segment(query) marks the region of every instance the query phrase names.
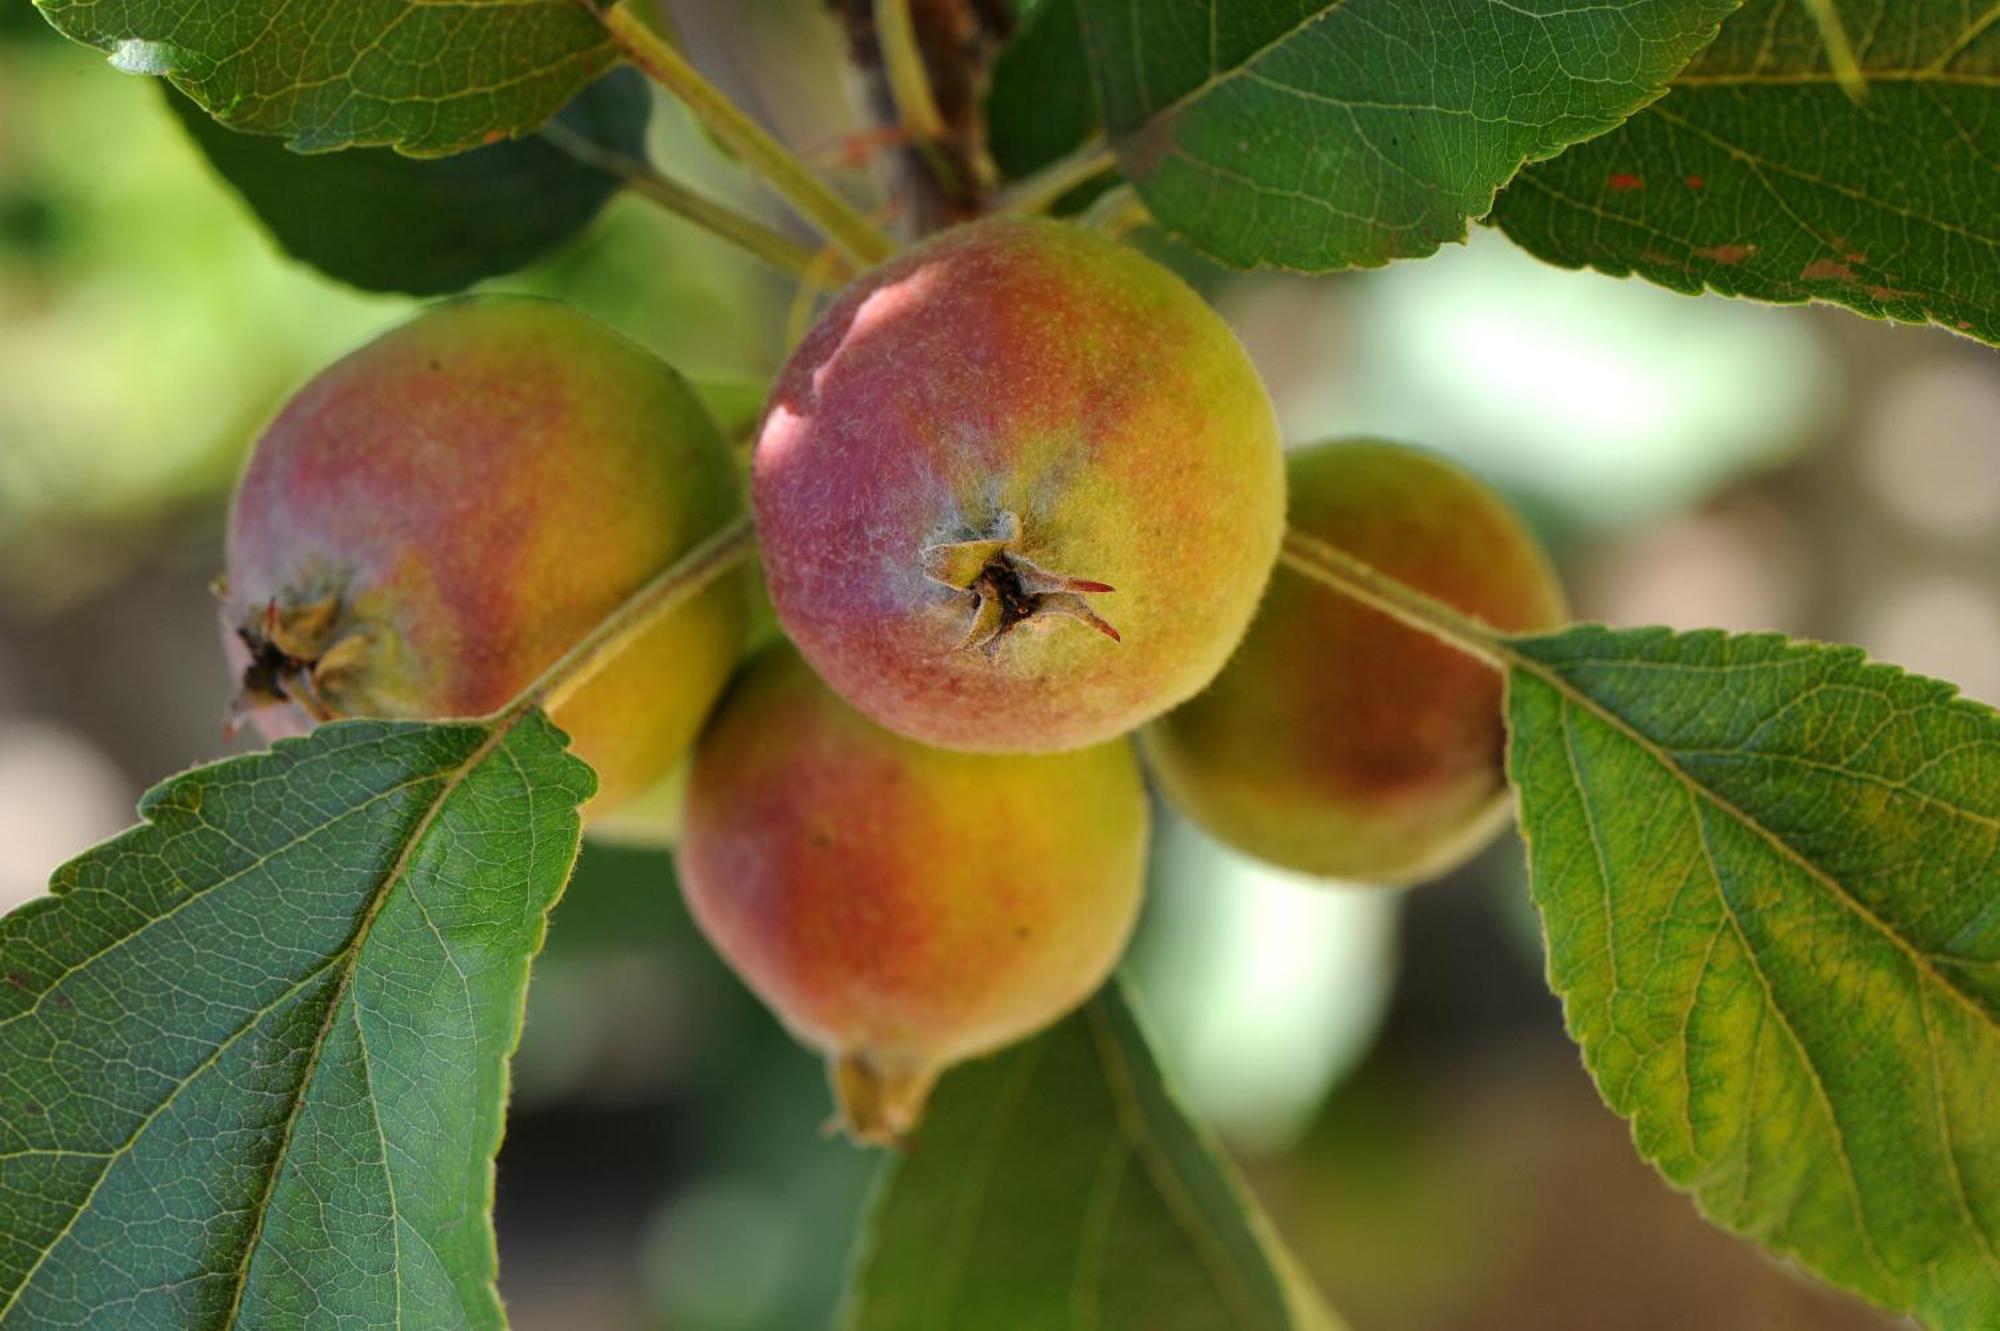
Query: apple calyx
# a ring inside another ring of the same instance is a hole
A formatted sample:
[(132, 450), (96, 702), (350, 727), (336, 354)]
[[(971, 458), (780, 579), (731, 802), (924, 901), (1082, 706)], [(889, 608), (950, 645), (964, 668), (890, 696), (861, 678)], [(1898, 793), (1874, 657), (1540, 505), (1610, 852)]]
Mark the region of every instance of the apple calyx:
[[(370, 635), (347, 621), (339, 595), (327, 594), (296, 602), (276, 597), (236, 618), (234, 631), (249, 655), (228, 713), (231, 731), (251, 712), (266, 707), (296, 704), (316, 723), (332, 720), (344, 713), (331, 699), (341, 691), (343, 678), (350, 679), (363, 666), (372, 649)], [(215, 592), (227, 602), (227, 586), (219, 580)]]
[(829, 1062), (829, 1078), (838, 1110), (827, 1130), (841, 1132), (856, 1144), (901, 1149), (921, 1122), (939, 1070), (921, 1058), (884, 1056), (863, 1050), (840, 1054)]
[(1041, 567), (1016, 551), (1023, 527), (1016, 513), (1001, 514), (1002, 535), (934, 544), (922, 551), (922, 568), (928, 579), (970, 595), (974, 614), (966, 634), (954, 651), (982, 650), (991, 657), (1005, 636), (1023, 623), (1054, 616), (1077, 620), (1114, 641), (1122, 641), (1119, 631), (1097, 613), (1086, 597), (1116, 590), (1107, 583), (1060, 574)]

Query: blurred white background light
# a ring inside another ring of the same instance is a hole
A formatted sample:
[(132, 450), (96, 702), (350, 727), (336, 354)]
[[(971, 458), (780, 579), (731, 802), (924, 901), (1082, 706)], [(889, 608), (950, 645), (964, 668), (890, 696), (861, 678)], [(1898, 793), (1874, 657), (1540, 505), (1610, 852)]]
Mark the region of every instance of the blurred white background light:
[(1177, 1083), (1196, 1111), (1236, 1145), (1255, 1151), (1281, 1150), (1303, 1131), (1331, 1087), (1365, 1055), (1388, 1005), (1395, 974), (1395, 933), (1400, 893), (1324, 882), (1277, 870), (1237, 854), (1179, 818), (1168, 818), (1157, 840), (1149, 925), (1127, 966), (1149, 1026)]
[(1841, 403), (1828, 401), (1829, 361), (1810, 319), (1742, 302), (1692, 299), (1646, 285), (1547, 267), (1484, 228), (1475, 227), (1467, 246), (1446, 246), (1432, 260), (1353, 275), (1342, 292), (1345, 319), (1298, 317), (1301, 287), (1283, 278), (1238, 283), (1221, 302), (1270, 379), (1289, 441), (1304, 443), (1335, 435), (1365, 434), (1421, 443), (1459, 457), (1495, 483), (1545, 496), (1591, 524), (1608, 526), (1659, 513), (1708, 493), (1728, 477), (1781, 459), (1803, 444)]
[(0, 716), (0, 910), (8, 909), (46, 890), (50, 870), (94, 843), (110, 837), (132, 822), (134, 793), (118, 767), (85, 738), (71, 729), (37, 721)]

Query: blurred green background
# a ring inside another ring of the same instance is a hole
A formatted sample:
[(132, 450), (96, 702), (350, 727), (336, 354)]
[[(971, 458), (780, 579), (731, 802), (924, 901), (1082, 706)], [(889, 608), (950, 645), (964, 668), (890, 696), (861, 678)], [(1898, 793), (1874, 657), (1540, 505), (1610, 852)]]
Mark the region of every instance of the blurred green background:
[[(1236, 325), (1266, 375), (1293, 440), (1367, 431), (1448, 450), (1509, 491), (1557, 551), (1581, 616), (1624, 624), (1718, 625), (1843, 640), (2000, 701), (2000, 358), (1990, 348), (1820, 309), (1771, 310), (1543, 268), (1478, 227), (1469, 244), (1426, 262), (1323, 280), (1221, 274), (1162, 247)], [(1449, 880), (1405, 894), (1312, 884), (1250, 865), (1163, 816), (1151, 907), (1129, 966), (1172, 1073), (1232, 1146), (1299, 1255), (1358, 1331), (1866, 1328), (1885, 1322), (1710, 1230), (1644, 1166), (1587, 1082), (1546, 989), (1518, 844), (1507, 841)], [(263, 417), (317, 366), (403, 316), (411, 302), (344, 290), (283, 257), (185, 139), (155, 88), (54, 37), (18, 2), (0, 11), (0, 902), (38, 893), (54, 864), (123, 826), (142, 787), (227, 749), (220, 724), (228, 691), (208, 590), (230, 481)], [(589, 846), (537, 970), (499, 1182), (502, 1286), (521, 1330), (789, 1331), (828, 1324), (873, 1159), (825, 1137), (821, 1075), (693, 935), (662, 852)], [(753, 389), (783, 356), (793, 286), (636, 200), (619, 199), (582, 242), (506, 286), (561, 295), (653, 347), (698, 381)], [(857, 105), (830, 22), (808, 0), (674, 4), (694, 57), (799, 151), (867, 196), (866, 169), (841, 163)], [(785, 224), (669, 106), (659, 110), (652, 147), (677, 173)]]

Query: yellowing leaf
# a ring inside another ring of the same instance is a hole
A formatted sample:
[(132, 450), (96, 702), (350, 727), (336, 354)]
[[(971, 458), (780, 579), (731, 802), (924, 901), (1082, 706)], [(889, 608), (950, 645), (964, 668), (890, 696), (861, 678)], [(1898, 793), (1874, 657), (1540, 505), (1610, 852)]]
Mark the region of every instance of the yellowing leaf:
[(1535, 897), (1547, 933), (1551, 976), (1593, 1076), (1612, 1107), (1632, 1119), (1638, 1148), (1718, 1222), (1795, 1258), (1810, 1270), (1940, 1329), (2000, 1326), (2000, 717), (1939, 683), (1866, 661), (1857, 650), (1792, 643), (1778, 637), (1585, 628), (1509, 643), (1510, 773), (1520, 792)]

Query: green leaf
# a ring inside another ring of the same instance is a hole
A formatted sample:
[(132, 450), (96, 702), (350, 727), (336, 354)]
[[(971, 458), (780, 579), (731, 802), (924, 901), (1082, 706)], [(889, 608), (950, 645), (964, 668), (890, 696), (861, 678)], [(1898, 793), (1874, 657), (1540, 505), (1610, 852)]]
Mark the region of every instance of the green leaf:
[(509, 1056), (518, 1037), (528, 966), (579, 845), (578, 805), (594, 781), (538, 712), (508, 726), (349, 722), (175, 778), (144, 797), (141, 825), (56, 872), (52, 892), (0, 921), (0, 1322), (25, 1327), (501, 1327), (489, 1209)]
[(2000, 1326), (2000, 716), (1940, 683), (1867, 661), (1857, 650), (1796, 644), (1777, 637), (1584, 628), (1510, 643), (1510, 774), (1519, 788), (1535, 898), (1548, 936), (1551, 978), (1594, 1079), (1613, 1108), (1632, 1119), (1638, 1148), (1715, 1221), (1793, 1257), (1815, 1273), (1941, 1329)]
[(1152, 1331), (1335, 1327), (1334, 1321), (1274, 1248), (1227, 1167), (1171, 1096), (1116, 984), (1072, 1017), (1030, 1042), (947, 1075), (908, 1154), (888, 1166), (863, 1243), (844, 1324), (848, 1331), (900, 1331), (949, 1326), (954, 1331), (1037, 1331), (1074, 1327), (1144, 1327)]
[(1524, 173), (1499, 199), (1493, 219), (1514, 241), (1552, 263), (1644, 278), (1681, 292), (1711, 291), (1775, 302), (1828, 301), (1871, 316), (1935, 324), (2000, 344), (2000, 27), (1991, 8), (1952, 0), (1846, 0), (1838, 7), (1854, 43), (1866, 97), (1857, 104), (1841, 88), (1810, 6), (1785, 0), (1753, 0), (1661, 102), (1614, 133)]
[[(537, 138), (505, 142), (444, 159), (415, 159), (381, 147), (302, 156), (274, 137), (238, 133), (218, 124), (183, 96), (166, 89), (167, 101), (193, 139), (286, 251), (336, 279), (370, 290), (429, 295), (457, 292), (483, 279), (519, 269), (585, 229), (620, 185), (619, 179)], [(642, 74), (622, 67), (589, 86), (560, 113), (557, 120), (600, 146), (634, 159), (643, 158), (652, 95)]]
[(1223, 263), (1320, 271), (1426, 255), (1466, 235), (1466, 219), (1487, 213), (1496, 189), (1530, 161), (1610, 129), (1663, 91), (1667, 80), (1708, 41), (1740, 0), (1442, 0), (1276, 0), (1255, 4), (1213, 0), (1079, 0), (1101, 102), (1122, 167), (1157, 220)]
[(521, 135), (541, 124), (612, 63), (615, 53), (597, 16), (579, 0), (342, 0), (297, 5), (284, 0), (35, 0), (50, 23), (76, 41), (101, 48), (125, 72), (166, 76), (215, 117), (239, 131), (283, 135), (300, 151), (312, 152), (352, 146), (389, 146), (417, 156), (437, 156)]
[(994, 63), (985, 109), (990, 150), (1002, 176), (1009, 179), (1021, 178), (1075, 150), (1098, 128), (1098, 117), (1076, 0), (1045, 0), (1022, 16), (1020, 30)]

